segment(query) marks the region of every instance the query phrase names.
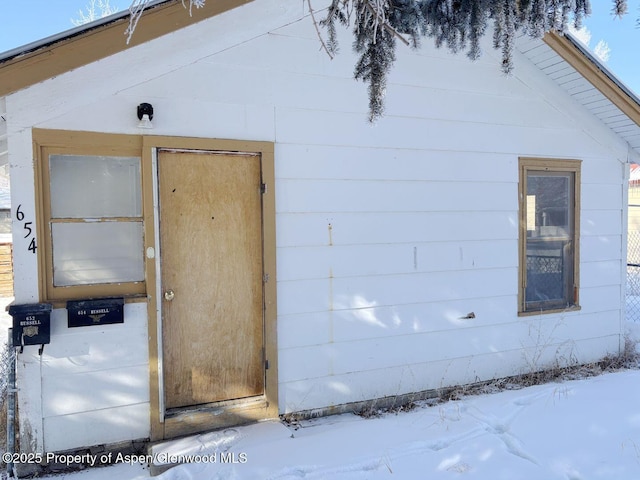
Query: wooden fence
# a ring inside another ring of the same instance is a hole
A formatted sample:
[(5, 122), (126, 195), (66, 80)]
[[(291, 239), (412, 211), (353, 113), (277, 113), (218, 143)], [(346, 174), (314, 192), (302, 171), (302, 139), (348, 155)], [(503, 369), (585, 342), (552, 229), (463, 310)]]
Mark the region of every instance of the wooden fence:
[(0, 243), (0, 297), (13, 297), (13, 275), (12, 252), (12, 243)]

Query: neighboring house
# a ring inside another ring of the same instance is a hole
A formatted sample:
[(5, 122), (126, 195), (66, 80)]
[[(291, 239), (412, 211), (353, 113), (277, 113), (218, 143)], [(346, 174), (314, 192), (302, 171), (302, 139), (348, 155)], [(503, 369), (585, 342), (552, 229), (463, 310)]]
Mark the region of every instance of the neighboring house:
[(0, 98), (0, 297), (11, 297), (13, 293), (12, 245), (11, 230), (11, 216), (10, 193), (8, 170), (8, 156), (5, 107), (4, 106), (4, 101)]
[(640, 232), (640, 165), (636, 164), (631, 164), (630, 166), (628, 204), (629, 202), (628, 223), (628, 233), (636, 232)]
[[(142, 439), (156, 440), (291, 413), (318, 415), (359, 408), (376, 399), (389, 399), (561, 365), (595, 361), (623, 349), (628, 172), (640, 149), (639, 101), (593, 57), (571, 40), (553, 34), (540, 41), (523, 38), (517, 45), (514, 76), (501, 74), (500, 57), (489, 45), (477, 63), (426, 44), (418, 51), (401, 48), (387, 88), (387, 114), (374, 126), (367, 123), (367, 88), (352, 79), (354, 60), (345, 31), (342, 53), (332, 61), (321, 51), (312, 20), (299, 0), (210, 1), (191, 18), (179, 2), (155, 2), (139, 23), (130, 47), (123, 42), (127, 19), (118, 15), (6, 54), (0, 57), (0, 97), (4, 97), (12, 189), (16, 305), (52, 304), (50, 345), (24, 347), (17, 365), (20, 450), (49, 452)], [(76, 303), (105, 297), (124, 300), (123, 323), (105, 324), (102, 314), (120, 301)], [(136, 108), (145, 102), (153, 105), (152, 129), (140, 128)]]

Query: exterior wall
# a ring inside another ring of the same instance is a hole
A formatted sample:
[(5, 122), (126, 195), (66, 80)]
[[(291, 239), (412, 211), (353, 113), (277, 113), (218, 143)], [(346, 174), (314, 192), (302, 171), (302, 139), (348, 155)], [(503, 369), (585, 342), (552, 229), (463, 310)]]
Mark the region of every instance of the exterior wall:
[[(464, 57), (433, 49), (427, 42), (418, 53), (401, 48), (389, 83), (386, 116), (373, 127), (366, 122), (366, 87), (352, 80), (351, 38), (343, 37), (341, 54), (331, 62), (319, 49), (314, 27), (297, 2), (259, 1), (6, 97), (10, 156), (14, 210), (20, 203), (26, 216), (35, 219), (31, 127), (139, 134), (134, 106), (144, 101), (154, 104), (154, 134), (275, 141), (277, 231), (279, 382), (280, 413), (299, 411), (505, 376), (572, 360), (587, 362), (619, 350), (622, 338), (624, 172), (628, 147), (565, 95), (555, 84), (519, 56), (514, 77), (503, 77), (496, 54), (488, 47), (483, 58), (473, 65)], [(21, 433), (31, 442), (21, 448), (55, 450), (148, 436), (149, 396), (145, 304), (129, 304), (125, 312), (125, 324), (75, 333), (64, 327), (64, 310), (55, 310), (51, 344), (40, 359), (34, 347), (19, 356)], [(518, 318), (518, 156), (581, 159), (582, 168), (580, 311)], [(14, 239), (16, 303), (38, 301), (37, 262), (18, 233)]]
[[(45, 440), (44, 447), (46, 451), (71, 449), (78, 446), (78, 436), (86, 446), (148, 437), (149, 392), (146, 305), (142, 303), (125, 304), (125, 324), (105, 325), (98, 327), (70, 329), (66, 327), (66, 310), (55, 309), (52, 318), (52, 343), (45, 347), (41, 366), (43, 409)], [(69, 425), (74, 425), (74, 435), (69, 435)]]

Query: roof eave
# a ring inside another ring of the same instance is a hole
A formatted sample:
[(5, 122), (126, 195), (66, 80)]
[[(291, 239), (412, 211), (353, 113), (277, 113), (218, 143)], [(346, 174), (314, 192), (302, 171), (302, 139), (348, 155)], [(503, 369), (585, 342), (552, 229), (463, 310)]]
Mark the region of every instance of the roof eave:
[[(13, 50), (0, 55), (0, 97), (17, 91), (56, 76), (149, 41), (197, 22), (248, 3), (254, 0), (218, 0), (206, 3), (203, 8), (193, 9), (192, 16), (186, 13), (181, 0), (152, 0), (140, 20), (132, 39), (127, 45), (125, 33), (131, 15), (126, 11)], [(640, 100), (584, 47), (568, 36), (563, 36), (556, 33), (547, 33), (543, 40), (559, 55), (632, 120), (640, 126)]]
[(613, 74), (585, 48), (569, 36), (564, 36), (553, 32), (545, 35), (543, 39), (557, 54), (578, 72), (635, 123), (640, 126), (640, 99)]
[(254, 0), (219, 0), (208, 2), (201, 8), (193, 9), (191, 17), (180, 0), (155, 0), (149, 5), (141, 18), (129, 43), (127, 45), (125, 32), (129, 22), (129, 11), (114, 15), (19, 48), (5, 53), (0, 58), (0, 97), (20, 90), (109, 56), (142, 44), (195, 23), (248, 3)]
[[(19, 57), (34, 53), (75, 37), (84, 35), (92, 30), (97, 29), (114, 22), (125, 19), (128, 22), (131, 16), (129, 10), (124, 10), (75, 27), (15, 48), (5, 52), (0, 52), (0, 65)], [(149, 10), (160, 4), (168, 2), (172, 0), (151, 0), (144, 10)]]

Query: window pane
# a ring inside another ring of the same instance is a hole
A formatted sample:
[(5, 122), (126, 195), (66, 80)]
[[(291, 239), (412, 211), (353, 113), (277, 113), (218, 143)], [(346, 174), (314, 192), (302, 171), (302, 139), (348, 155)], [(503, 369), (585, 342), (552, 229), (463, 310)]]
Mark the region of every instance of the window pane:
[(140, 281), (144, 281), (143, 258), (143, 231), (142, 222), (98, 222), (94, 223), (52, 223), (54, 278), (54, 286), (65, 286)]
[(573, 256), (574, 174), (570, 172), (528, 172), (525, 210), (526, 220), (526, 272), (525, 309), (557, 308), (573, 304)]
[(536, 173), (527, 175), (526, 211), (527, 219), (527, 237), (566, 237), (572, 234), (571, 200), (572, 196), (572, 191), (571, 187), (573, 174), (569, 173), (555, 174), (540, 174)]
[(527, 284), (525, 294), (527, 304), (537, 303), (552, 303), (558, 305), (569, 303), (567, 299), (570, 275), (572, 267), (570, 251), (570, 241), (542, 241), (528, 240), (527, 245), (526, 267), (527, 271)]
[(51, 209), (53, 218), (92, 218), (115, 217), (136, 217), (142, 214), (141, 200), (140, 159), (135, 157), (80, 156), (75, 155), (50, 155)]

